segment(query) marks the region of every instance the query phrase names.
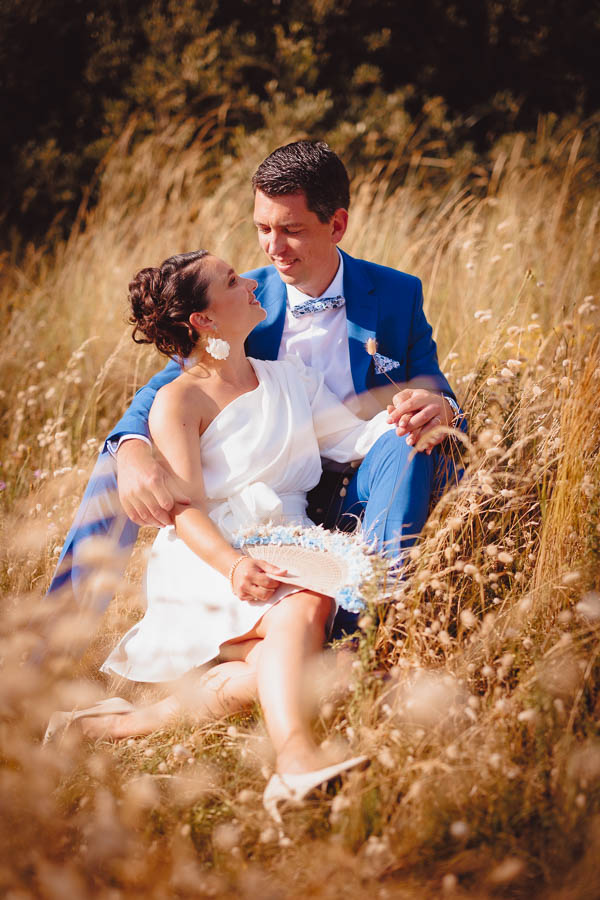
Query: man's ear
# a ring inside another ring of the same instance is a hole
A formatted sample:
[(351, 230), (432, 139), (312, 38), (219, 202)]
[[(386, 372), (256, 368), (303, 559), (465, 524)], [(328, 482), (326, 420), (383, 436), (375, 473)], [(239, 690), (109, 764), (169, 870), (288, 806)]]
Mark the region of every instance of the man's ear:
[(207, 314), (202, 312), (194, 312), (190, 315), (189, 322), (193, 329), (198, 333), (205, 333), (214, 332), (216, 329), (215, 321)]
[(332, 231), (331, 232), (332, 242), (337, 244), (341, 241), (346, 231), (348, 223), (348, 211), (343, 208), (338, 208), (330, 221)]

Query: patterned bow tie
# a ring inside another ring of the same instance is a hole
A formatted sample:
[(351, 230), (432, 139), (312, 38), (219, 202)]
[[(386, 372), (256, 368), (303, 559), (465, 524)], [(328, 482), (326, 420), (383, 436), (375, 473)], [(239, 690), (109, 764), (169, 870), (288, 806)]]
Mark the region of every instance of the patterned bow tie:
[(341, 295), (333, 297), (328, 297), (316, 299), (309, 299), (295, 306), (290, 306), (291, 313), (295, 318), (299, 318), (309, 314), (325, 311), (331, 309), (336, 309), (344, 305), (345, 301)]

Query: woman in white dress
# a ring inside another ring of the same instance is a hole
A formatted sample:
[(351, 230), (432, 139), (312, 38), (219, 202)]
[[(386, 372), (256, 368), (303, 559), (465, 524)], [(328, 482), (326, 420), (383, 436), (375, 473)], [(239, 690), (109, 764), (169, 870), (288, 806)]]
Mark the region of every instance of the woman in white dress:
[(87, 736), (121, 738), (153, 732), (181, 713), (202, 721), (242, 710), (258, 697), (275, 751), (277, 772), (300, 789), (323, 782), (322, 760), (312, 737), (302, 699), (302, 675), (310, 658), (322, 648), (336, 607), (330, 597), (281, 583), (275, 576), (284, 573), (268, 563), (242, 554), (232, 546), (232, 535), (240, 528), (268, 523), (312, 524), (306, 517), (306, 492), (316, 485), (321, 475), (321, 454), (342, 463), (363, 457), (389, 425), (384, 411), (368, 423), (353, 416), (325, 386), (322, 377), (293, 361), (260, 361), (245, 357), (244, 339), (266, 314), (254, 296), (256, 281), (239, 277), (229, 265), (203, 250), (172, 257), (157, 268), (142, 269), (129, 286), (134, 340), (153, 343), (166, 355), (187, 359), (181, 375), (158, 392), (148, 421), (155, 451), (171, 475), (179, 496), (191, 497), (190, 505), (175, 507), (175, 525), (159, 530), (146, 572), (147, 611), (143, 619), (126, 634), (101, 668), (137, 682), (173, 682), (211, 660), (215, 664), (193, 682), (194, 686), (151, 705), (114, 714), (81, 716), (81, 725)]

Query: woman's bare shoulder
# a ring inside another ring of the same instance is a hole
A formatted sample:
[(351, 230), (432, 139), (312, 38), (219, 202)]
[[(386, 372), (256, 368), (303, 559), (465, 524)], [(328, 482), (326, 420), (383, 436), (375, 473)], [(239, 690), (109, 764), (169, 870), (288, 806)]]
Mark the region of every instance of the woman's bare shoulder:
[(206, 412), (208, 399), (197, 380), (183, 373), (171, 382), (163, 386), (157, 393), (150, 411), (150, 425), (172, 425), (178, 422), (187, 424), (196, 423), (200, 424)]

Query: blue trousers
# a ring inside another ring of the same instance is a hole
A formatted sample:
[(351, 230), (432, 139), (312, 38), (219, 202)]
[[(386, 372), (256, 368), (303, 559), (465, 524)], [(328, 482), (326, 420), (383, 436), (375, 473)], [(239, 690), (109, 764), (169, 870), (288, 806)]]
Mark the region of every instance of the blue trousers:
[[(361, 517), (366, 538), (373, 539), (386, 555), (400, 557), (416, 540), (426, 520), (431, 504), (449, 482), (460, 477), (451, 460), (436, 447), (431, 454), (417, 453), (406, 444), (406, 440), (391, 430), (380, 437), (357, 469), (328, 480), (326, 472), (322, 482), (309, 497), (309, 513), (329, 527), (351, 528)], [(137, 537), (138, 527), (125, 516), (118, 499), (116, 471), (116, 462), (110, 454), (104, 452), (98, 459), (72, 526), (68, 534), (47, 597), (61, 600), (73, 608), (85, 607), (101, 614), (111, 601), (116, 581), (122, 575)], [(357, 617), (340, 609), (334, 628), (334, 636), (354, 630)], [(100, 579), (90, 586), (90, 576), (99, 556), (113, 578)], [(105, 549), (98, 554), (93, 545), (104, 544)], [(315, 499), (323, 505), (315, 515)], [(339, 496), (343, 484), (345, 496)]]
[[(374, 542), (384, 555), (397, 558), (400, 565), (407, 550), (416, 542), (428, 516), (430, 509), (446, 488), (460, 479), (462, 472), (455, 464), (452, 458), (436, 447), (429, 456), (422, 452), (417, 453), (407, 444), (405, 436), (399, 437), (391, 429), (379, 438), (352, 477), (338, 479), (338, 496), (342, 487), (344, 496), (329, 506), (329, 514), (323, 517), (325, 526), (331, 527), (335, 525), (343, 529), (353, 528), (357, 517), (362, 518), (362, 528), (365, 539)], [(333, 638), (355, 630), (358, 616), (340, 609), (335, 619)]]

